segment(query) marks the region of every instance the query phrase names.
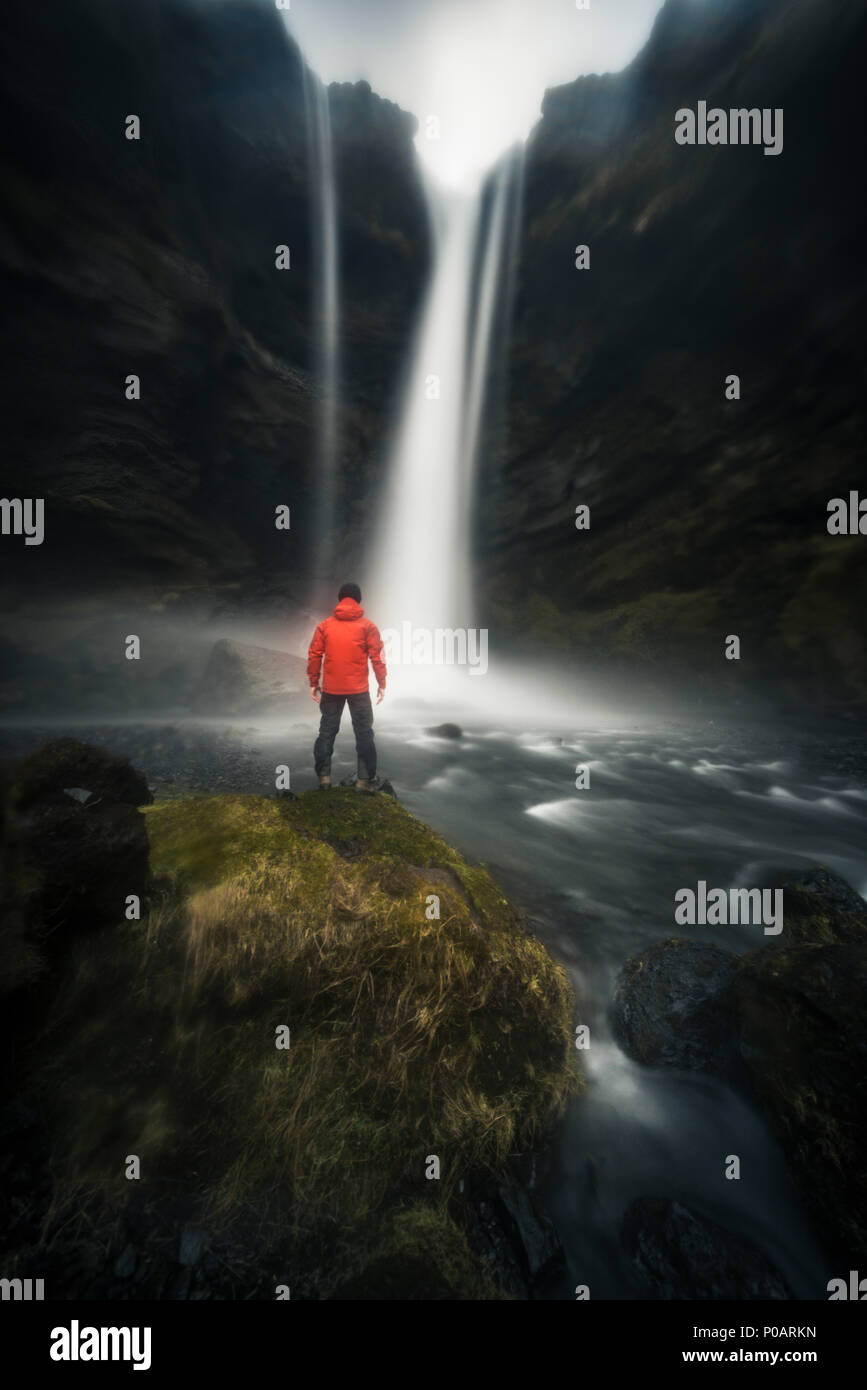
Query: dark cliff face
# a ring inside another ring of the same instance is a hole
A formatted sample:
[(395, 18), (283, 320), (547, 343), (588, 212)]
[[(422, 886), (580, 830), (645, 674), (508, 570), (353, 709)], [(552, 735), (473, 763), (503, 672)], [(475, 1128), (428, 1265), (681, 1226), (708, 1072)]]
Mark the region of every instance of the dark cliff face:
[[(315, 512), (315, 197), (310, 169), (303, 62), (273, 5), (264, 0), (124, 0), (75, 0), (49, 8), (11, 0), (4, 13), (9, 67), (0, 109), (6, 142), (0, 275), (8, 314), (4, 495), (46, 498), (46, 544), (4, 551), (3, 603), (24, 574), (26, 595), (126, 592), (159, 597), (194, 591), (212, 595), (277, 574), (282, 593), (303, 592)], [(355, 460), (336, 526), (340, 535), (370, 483), (426, 271), (426, 215), (413, 161), (413, 119), (361, 86), (336, 90), (334, 121), (344, 292), (352, 311), (342, 327), (351, 383), (341, 433)], [(273, 526), (278, 503), (292, 506), (292, 545)], [(125, 139), (125, 120), (130, 113), (141, 117), (141, 140)], [(141, 376), (141, 400), (125, 400), (126, 377)], [(291, 270), (276, 269), (276, 247), (290, 246)], [(355, 158), (354, 147), (375, 141), (369, 161)]]
[[(709, 691), (769, 685), (834, 698), (867, 698), (864, 538), (827, 535), (827, 501), (864, 483), (857, 462), (863, 427), (864, 200), (857, 173), (864, 155), (860, 106), (865, 32), (863, 5), (667, 0), (643, 53), (621, 74), (587, 77), (549, 92), (527, 150), (517, 292), (508, 375), (508, 427), (481, 470), (481, 572), (488, 620), (518, 641), (527, 634), (591, 663), (620, 663), (678, 681), (686, 673)], [(766, 157), (760, 147), (683, 147), (674, 142), (675, 111), (703, 100), (721, 107), (784, 107), (784, 152)], [(743, 640), (740, 664), (723, 659), (725, 636), (735, 633)], [(574, 529), (575, 506), (591, 505), (591, 530)], [(591, 270), (575, 270), (574, 247), (590, 245)], [(725, 400), (725, 378), (740, 375), (741, 400)]]

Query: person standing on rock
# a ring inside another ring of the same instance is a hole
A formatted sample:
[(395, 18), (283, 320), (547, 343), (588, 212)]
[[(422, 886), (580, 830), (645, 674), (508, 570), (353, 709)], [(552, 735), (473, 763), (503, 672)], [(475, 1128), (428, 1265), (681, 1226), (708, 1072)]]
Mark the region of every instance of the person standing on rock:
[(307, 671), (313, 700), (321, 704), (320, 732), (314, 746), (314, 761), (320, 789), (331, 787), (331, 758), (344, 707), (348, 701), (356, 741), (357, 761), (356, 790), (373, 793), (377, 761), (373, 729), (373, 714), (369, 690), (368, 660), (372, 665), (378, 683), (377, 704), (384, 698), (387, 674), (382, 652), (383, 645), (379, 630), (365, 615), (360, 605), (361, 591), (357, 584), (347, 583), (340, 588), (334, 613), (318, 625), (309, 648)]

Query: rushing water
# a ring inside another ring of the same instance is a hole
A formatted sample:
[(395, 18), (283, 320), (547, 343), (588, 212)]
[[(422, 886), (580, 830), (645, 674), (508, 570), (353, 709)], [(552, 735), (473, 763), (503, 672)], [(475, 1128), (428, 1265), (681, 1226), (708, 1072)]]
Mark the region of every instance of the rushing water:
[(316, 430), (317, 468), (319, 483), (315, 524), (320, 540), (316, 546), (317, 570), (313, 577), (314, 597), (318, 597), (333, 567), (334, 556), (328, 543), (335, 520), (338, 436), (339, 352), (339, 298), (337, 204), (328, 88), (306, 66), (304, 70), (304, 91), (311, 187), (317, 192), (311, 208), (311, 241), (313, 256), (314, 301), (312, 307), (314, 328), (316, 372), (319, 395)]
[[(364, 585), (382, 629), (399, 629), (403, 621), (429, 631), (472, 627), (470, 535), (473, 483), (483, 416), (494, 325), (504, 280), (508, 281), (505, 251), (516, 210), (515, 188), (519, 186), (520, 157), (514, 155), (501, 161), (486, 187), (490, 205), (485, 207), (485, 187), (462, 192), (442, 189), (428, 177), (425, 182), (433, 234), (433, 270), (422, 312), (390, 462), (382, 526), (373, 554), (371, 583)], [(408, 691), (429, 679), (429, 673), (404, 671), (398, 688)]]
[[(673, 893), (704, 878), (712, 887), (750, 886), (767, 870), (824, 864), (867, 893), (867, 797), (862, 768), (841, 743), (832, 745), (801, 730), (789, 739), (782, 729), (719, 727), (711, 723), (570, 721), (543, 728), (483, 725), (477, 713), (459, 741), (432, 736), (424, 730), (437, 718), (420, 705), (386, 706), (376, 714), (381, 775), (393, 778), (402, 802), (470, 857), (484, 860), (533, 921), (534, 928), (571, 975), (581, 1019), (591, 1025), (587, 1092), (572, 1103), (560, 1132), (545, 1198), (567, 1252), (571, 1283), (589, 1283), (592, 1297), (633, 1297), (637, 1292), (617, 1238), (628, 1202), (641, 1196), (677, 1198), (758, 1245), (787, 1278), (797, 1298), (823, 1298), (831, 1271), (814, 1241), (781, 1154), (762, 1116), (723, 1082), (697, 1074), (644, 1068), (627, 1059), (612, 1038), (605, 1018), (615, 976), (629, 955), (668, 935), (691, 935), (740, 952), (764, 943), (761, 927), (676, 927)], [(169, 728), (130, 724), (68, 730), (130, 756), (146, 770), (160, 797), (192, 787), (270, 792), (277, 763), (289, 762), (297, 790), (314, 783), (310, 757), (316, 711), (294, 726), (177, 723)], [(56, 729), (6, 731), (0, 744), (5, 753), (22, 752)], [(355, 771), (352, 738), (347, 727), (337, 740), (334, 779)], [(723, 1179), (724, 1157), (733, 1152), (741, 1157), (741, 1181)], [(574, 789), (576, 764), (590, 765), (590, 790)]]

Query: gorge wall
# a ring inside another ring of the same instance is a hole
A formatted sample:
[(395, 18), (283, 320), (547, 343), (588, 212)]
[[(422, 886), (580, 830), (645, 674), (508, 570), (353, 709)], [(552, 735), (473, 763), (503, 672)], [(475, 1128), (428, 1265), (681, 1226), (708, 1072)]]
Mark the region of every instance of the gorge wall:
[[(583, 77), (547, 93), (526, 153), (513, 320), (491, 383), (506, 399), (482, 451), (475, 520), (477, 589), (493, 652), (550, 654), (708, 693), (768, 688), (823, 704), (867, 699), (863, 538), (827, 535), (827, 500), (857, 487), (863, 415), (864, 220), (859, 96), (866, 21), (856, 0), (818, 7), (809, 0), (666, 0), (647, 46), (623, 73)], [(0, 280), (7, 307), (4, 495), (46, 498), (46, 545), (3, 538), (0, 644), (17, 681), (0, 694), (5, 708), (29, 707), (40, 680), (50, 694), (57, 673), (28, 636), (34, 609), (64, 611), (119, 601), (210, 616), (303, 607), (315, 536), (316, 313), (303, 61), (269, 0), (70, 0), (50, 13), (24, 0), (9, 0), (5, 18), (10, 59), (0, 109), (6, 140)], [(341, 393), (336, 551), (351, 571), (374, 541), (387, 447), (430, 260), (429, 228), (413, 142), (417, 119), (358, 83), (330, 87), (339, 224)], [(784, 108), (785, 149), (681, 147), (673, 139), (675, 110), (697, 103)], [(274, 506), (293, 506), (292, 536), (274, 530)], [(723, 660), (726, 634), (741, 635), (742, 661)], [(142, 140), (123, 138), (128, 113), (141, 116)], [(590, 245), (591, 270), (574, 269), (575, 245)], [(141, 375), (141, 400), (124, 399), (127, 374)], [(577, 504), (591, 506), (591, 530), (574, 530)], [(291, 245), (291, 271), (275, 269), (275, 247)], [(741, 400), (724, 399), (728, 374), (740, 375)]]
[[(864, 198), (855, 171), (864, 161), (863, 123), (858, 113), (865, 34), (865, 10), (855, 3), (666, 0), (645, 50), (620, 74), (586, 77), (548, 92), (527, 150), (515, 313), (505, 386), (507, 431), (491, 441), (479, 488), (480, 584), (486, 597), (482, 613), (506, 645), (546, 647), (592, 665), (638, 670), (659, 682), (719, 693), (757, 687), (827, 703), (867, 697), (867, 647), (861, 615), (867, 602), (863, 538), (828, 535), (826, 502), (865, 484), (858, 453), (864, 432)], [(755, 147), (688, 147), (674, 143), (675, 111), (703, 100), (715, 107), (784, 108), (784, 149), (774, 157)], [(724, 660), (724, 637), (741, 635), (741, 662)], [(575, 530), (575, 507), (590, 505), (591, 530)], [(590, 271), (576, 270), (574, 247), (590, 246)], [(741, 400), (725, 399), (725, 379), (740, 375)]]

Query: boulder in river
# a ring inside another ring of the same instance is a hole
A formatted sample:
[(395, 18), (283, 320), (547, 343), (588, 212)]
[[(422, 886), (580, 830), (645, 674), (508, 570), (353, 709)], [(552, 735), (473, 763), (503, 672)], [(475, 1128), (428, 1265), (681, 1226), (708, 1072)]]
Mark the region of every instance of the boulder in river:
[(220, 638), (214, 645), (193, 697), (192, 708), (198, 714), (228, 716), (279, 713), (296, 707), (303, 697), (309, 697), (305, 661), (301, 658), (282, 651)]
[(632, 1261), (640, 1280), (647, 1285), (653, 1297), (663, 1300), (782, 1300), (794, 1297), (784, 1278), (755, 1246), (716, 1223), (676, 1201), (641, 1198), (634, 1201), (627, 1210), (621, 1228), (621, 1244)]
[(733, 992), (740, 1025), (740, 1048), (755, 1089), (784, 1148), (826, 1245), (845, 1259), (855, 1260), (867, 1246), (867, 1042), (864, 1031), (864, 1002), (867, 997), (867, 920), (864, 916), (862, 944), (798, 945), (786, 950), (755, 950), (740, 962)]
[(627, 960), (616, 982), (610, 1013), (614, 1034), (628, 1055), (645, 1064), (703, 1070), (743, 1086), (762, 1107), (778, 1137), (826, 1247), (843, 1259), (853, 1259), (867, 1244), (867, 1044), (863, 1028), (864, 1000), (867, 995), (867, 906), (846, 882), (821, 866), (774, 876), (784, 892), (783, 933), (739, 958), (714, 946), (673, 940), (658, 943)]
[(816, 865), (805, 869), (776, 871), (765, 875), (760, 886), (782, 887), (783, 893), (783, 931), (777, 936), (768, 939), (767, 945), (781, 950), (796, 945), (828, 945), (864, 941), (867, 921), (867, 902), (842, 878), (824, 866)]
[(715, 946), (673, 938), (654, 945), (627, 960), (616, 981), (610, 1009), (611, 1024), (618, 1042), (631, 1058), (648, 1065), (704, 1070), (728, 1077), (738, 1071), (738, 1057), (729, 994), (738, 960), (733, 954)]

